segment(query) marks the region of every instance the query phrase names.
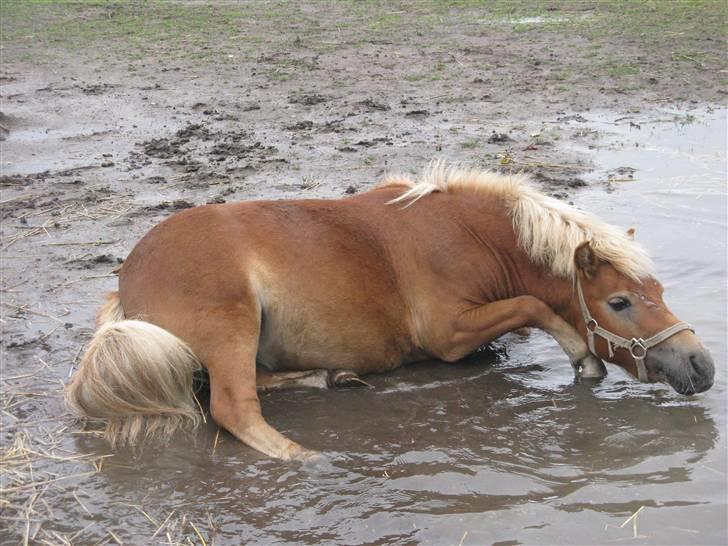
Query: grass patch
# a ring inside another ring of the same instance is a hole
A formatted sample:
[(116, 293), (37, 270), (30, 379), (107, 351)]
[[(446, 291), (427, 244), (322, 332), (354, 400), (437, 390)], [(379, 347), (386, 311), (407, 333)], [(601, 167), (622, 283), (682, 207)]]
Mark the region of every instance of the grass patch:
[(611, 60), (604, 65), (605, 72), (611, 77), (615, 78), (634, 75), (639, 73), (639, 68), (632, 64), (615, 60)]
[[(598, 71), (616, 81), (639, 73), (636, 56), (650, 57), (650, 64), (680, 69), (719, 72), (725, 68), (725, 22), (728, 18), (728, 2), (721, 0), (557, 0), (419, 0), (405, 5), (379, 0), (353, 0), (296, 2), (292, 0), (270, 0), (263, 2), (190, 2), (171, 0), (0, 0), (0, 38), (6, 63), (28, 59), (29, 47), (41, 63), (51, 59), (56, 51), (71, 51), (88, 58), (118, 58), (131, 61), (152, 58), (158, 61), (188, 60), (195, 64), (236, 62), (255, 59), (257, 51), (279, 52), (285, 56), (297, 51), (333, 55), (342, 47), (357, 50), (373, 44), (395, 47), (406, 44), (429, 49), (457, 50), (458, 44), (452, 41), (453, 32), (487, 37), (495, 32), (515, 40), (530, 40), (540, 52), (557, 36), (575, 45), (572, 55), (551, 59), (539, 54), (538, 64), (558, 64), (555, 81), (568, 81), (571, 74)], [(426, 56), (421, 67), (412, 67), (405, 79), (411, 82), (440, 80), (455, 77), (449, 70), (428, 68)], [(273, 62), (266, 70), (275, 81), (296, 77), (296, 69)], [(490, 67), (491, 59), (475, 58), (474, 62)]]

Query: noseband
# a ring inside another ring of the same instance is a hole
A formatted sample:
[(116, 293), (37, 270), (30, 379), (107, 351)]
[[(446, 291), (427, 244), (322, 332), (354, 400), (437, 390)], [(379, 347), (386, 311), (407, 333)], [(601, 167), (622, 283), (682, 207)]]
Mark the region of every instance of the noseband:
[(648, 382), (647, 370), (644, 362), (649, 349), (659, 344), (674, 335), (684, 330), (694, 331), (692, 327), (685, 322), (681, 321), (661, 331), (647, 339), (637, 338), (628, 339), (615, 334), (601, 327), (591, 315), (586, 304), (580, 280), (577, 278), (577, 289), (580, 307), (586, 326), (588, 347), (592, 354), (596, 355), (594, 336), (599, 336), (606, 340), (610, 359), (614, 356), (614, 347), (620, 347), (628, 350), (635, 361), (638, 377), (641, 382)]

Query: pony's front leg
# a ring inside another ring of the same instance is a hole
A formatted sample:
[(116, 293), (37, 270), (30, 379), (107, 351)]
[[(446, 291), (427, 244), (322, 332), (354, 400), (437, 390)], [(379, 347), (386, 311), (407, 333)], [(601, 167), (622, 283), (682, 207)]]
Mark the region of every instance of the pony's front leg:
[(508, 332), (524, 327), (531, 326), (544, 330), (554, 338), (568, 356), (576, 372), (586, 378), (596, 378), (605, 376), (607, 372), (604, 363), (590, 352), (585, 342), (571, 326), (542, 301), (532, 296), (520, 296), (512, 299), (498, 301), (482, 305), (466, 310), (459, 315), (455, 324), (455, 332), (451, 345), (444, 354), (445, 360), (454, 360), (464, 357), (481, 345), (495, 339)]

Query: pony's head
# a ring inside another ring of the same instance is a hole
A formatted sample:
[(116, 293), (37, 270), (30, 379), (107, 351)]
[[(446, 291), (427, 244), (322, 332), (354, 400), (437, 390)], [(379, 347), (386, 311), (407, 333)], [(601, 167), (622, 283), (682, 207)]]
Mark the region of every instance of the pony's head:
[(654, 277), (650, 276), (637, 280), (620, 272), (608, 262), (599, 258), (589, 243), (585, 242), (577, 247), (574, 254), (580, 323), (579, 330), (588, 341), (592, 352), (603, 359), (619, 365), (643, 381), (655, 382), (666, 381), (678, 392), (687, 395), (705, 391), (712, 386), (714, 378), (714, 364), (709, 352), (687, 324), (680, 321), (672, 314), (662, 299), (663, 287)]

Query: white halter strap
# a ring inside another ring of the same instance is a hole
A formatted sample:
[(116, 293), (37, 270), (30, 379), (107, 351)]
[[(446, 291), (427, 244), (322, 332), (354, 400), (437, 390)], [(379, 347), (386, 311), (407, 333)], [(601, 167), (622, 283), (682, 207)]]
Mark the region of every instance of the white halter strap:
[(582, 314), (586, 325), (588, 346), (592, 354), (596, 355), (594, 338), (598, 335), (606, 340), (610, 359), (614, 354), (613, 346), (620, 347), (628, 350), (635, 361), (639, 380), (646, 383), (648, 379), (646, 367), (644, 363), (648, 350), (683, 330), (695, 331), (688, 323), (681, 321), (661, 331), (647, 339), (637, 338), (628, 339), (615, 334), (600, 326), (590, 313), (586, 304), (580, 280), (577, 278), (577, 291)]

